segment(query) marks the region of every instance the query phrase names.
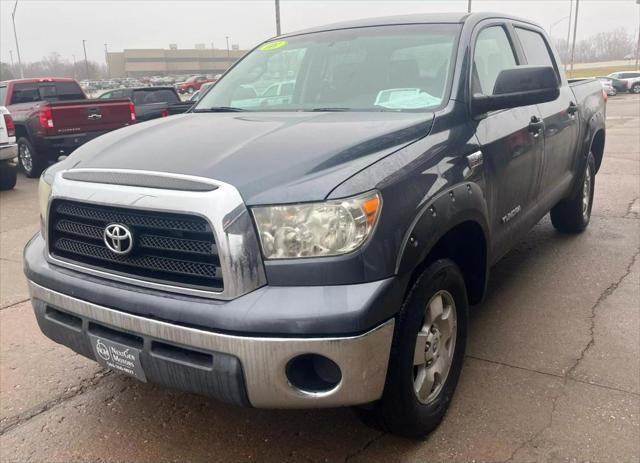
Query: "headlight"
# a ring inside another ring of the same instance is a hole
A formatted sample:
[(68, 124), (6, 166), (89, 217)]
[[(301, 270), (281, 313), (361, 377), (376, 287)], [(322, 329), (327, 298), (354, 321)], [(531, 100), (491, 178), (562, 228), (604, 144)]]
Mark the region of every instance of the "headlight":
[(371, 234), (380, 215), (381, 199), (377, 192), (370, 193), (347, 199), (314, 203), (260, 207), (254, 207), (252, 211), (258, 230), (264, 255), (268, 259), (275, 259), (334, 256), (348, 253), (360, 247)]
[(51, 185), (53, 181), (53, 176), (47, 176), (46, 170), (41, 176), (39, 181), (38, 192), (39, 204), (41, 227), (41, 231), (44, 237), (44, 227), (46, 226), (48, 213), (48, 205), (51, 194)]

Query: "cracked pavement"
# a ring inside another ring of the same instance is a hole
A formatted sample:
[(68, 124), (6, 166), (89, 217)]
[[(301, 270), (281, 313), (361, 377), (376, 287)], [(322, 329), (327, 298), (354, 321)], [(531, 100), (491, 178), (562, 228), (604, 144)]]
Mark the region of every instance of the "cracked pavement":
[(363, 426), (349, 409), (285, 411), (242, 409), (161, 387), (145, 384), (108, 371), (43, 337), (30, 310), (20, 257), (24, 244), (37, 229), (37, 181), (21, 178), (15, 191), (0, 193), (0, 461), (13, 461), (291, 461), (384, 462), (447, 461), (533, 462), (541, 461), (639, 462), (640, 454), (640, 96), (624, 95), (609, 99), (606, 150), (602, 167), (597, 176), (592, 222), (588, 230), (578, 237), (557, 234), (546, 217), (493, 269), (487, 300), (472, 312), (467, 359), (452, 406), (441, 426), (425, 441), (408, 441)]

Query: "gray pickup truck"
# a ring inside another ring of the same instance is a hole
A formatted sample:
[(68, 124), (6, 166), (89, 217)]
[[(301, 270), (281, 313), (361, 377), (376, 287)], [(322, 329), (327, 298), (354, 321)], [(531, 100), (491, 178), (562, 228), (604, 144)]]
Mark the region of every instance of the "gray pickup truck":
[[(580, 233), (589, 224), (595, 179), (603, 157), (605, 138), (605, 98), (598, 80), (569, 83), (543, 29), (528, 21), (497, 14), (446, 14), (380, 18), (333, 25), (280, 36), (259, 45), (227, 72), (187, 114), (137, 124), (94, 139), (42, 174), (39, 193), (42, 229), (25, 247), (25, 267), (37, 321), (46, 336), (110, 368), (139, 378), (245, 406), (283, 408), (354, 406), (365, 420), (402, 436), (423, 437), (435, 428), (446, 412), (463, 365), (469, 307), (479, 304), (485, 295), (490, 268), (548, 212), (559, 232)], [(279, 82), (291, 89), (272, 95), (265, 91)]]

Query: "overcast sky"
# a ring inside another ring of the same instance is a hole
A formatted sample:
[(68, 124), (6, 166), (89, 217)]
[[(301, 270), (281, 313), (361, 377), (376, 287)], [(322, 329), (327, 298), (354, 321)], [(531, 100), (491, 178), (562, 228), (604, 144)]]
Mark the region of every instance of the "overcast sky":
[[(19, 0), (16, 16), (16, 23), (22, 60), (28, 62), (38, 60), (56, 50), (68, 60), (74, 53), (79, 61), (82, 57), (82, 39), (86, 39), (88, 59), (104, 62), (104, 43), (110, 51), (120, 51), (126, 48), (168, 48), (169, 43), (177, 43), (179, 48), (191, 48), (197, 43), (214, 44), (216, 48), (226, 48), (225, 36), (230, 36), (230, 42), (246, 49), (275, 34), (274, 0), (243, 1), (203, 0), (196, 1), (164, 0), (109, 0)], [(466, 11), (467, 0), (417, 0), (413, 1), (371, 0), (342, 1), (338, 0), (281, 0), (281, 21), (283, 33), (312, 26), (358, 18), (400, 14), (451, 11)], [(640, 7), (635, 0), (580, 0), (578, 38), (584, 38), (596, 33), (622, 27), (636, 35), (640, 18)], [(558, 20), (552, 31), (554, 36), (565, 37), (568, 24), (569, 0), (472, 0), (472, 10), (506, 12), (534, 20), (547, 29)], [(0, 0), (0, 60), (10, 62), (9, 50), (13, 50), (14, 60), (17, 60), (11, 18), (14, 0)]]

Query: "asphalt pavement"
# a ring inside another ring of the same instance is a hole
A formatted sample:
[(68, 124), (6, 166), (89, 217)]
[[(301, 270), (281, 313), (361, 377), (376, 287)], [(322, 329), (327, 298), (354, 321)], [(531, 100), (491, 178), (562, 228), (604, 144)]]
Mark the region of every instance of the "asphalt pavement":
[(441, 426), (425, 441), (404, 440), (363, 426), (349, 409), (286, 411), (245, 409), (219, 403), (202, 397), (139, 382), (109, 371), (42, 336), (31, 311), (21, 260), (22, 247), (38, 228), (37, 181), (20, 177), (15, 190), (0, 193), (0, 461), (138, 461), (145, 462), (174, 461), (241, 462), (252, 461), (392, 462), (541, 461), (639, 462), (640, 454), (640, 96), (622, 95), (609, 99), (604, 163), (597, 177), (592, 221), (587, 231), (577, 237), (557, 234), (546, 217), (492, 271), (488, 299), (472, 313), (467, 358), (452, 406)]

